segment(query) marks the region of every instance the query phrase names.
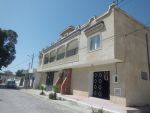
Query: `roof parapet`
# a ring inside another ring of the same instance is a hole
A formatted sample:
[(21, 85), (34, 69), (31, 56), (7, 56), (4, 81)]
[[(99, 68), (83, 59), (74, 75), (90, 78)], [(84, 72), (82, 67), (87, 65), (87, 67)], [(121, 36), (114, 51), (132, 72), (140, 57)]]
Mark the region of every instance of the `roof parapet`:
[(72, 25), (67, 27), (64, 31), (60, 33), (61, 38), (60, 38), (55, 42), (51, 43), (49, 47), (47, 47), (41, 51), (43, 52), (41, 53), (44, 53), (52, 46), (59, 42), (73, 33), (80, 29), (81, 30), (82, 30), (88, 26), (92, 21), (96, 20), (97, 21), (102, 18), (109, 14), (111, 13), (109, 12), (111, 12), (113, 8), (117, 7), (115, 3), (112, 3), (109, 7), (109, 9), (103, 14), (99, 16), (94, 16), (91, 18), (90, 18), (88, 22), (80, 26), (80, 25), (76, 27), (72, 26)]
[(81, 29), (83, 29), (87, 27), (93, 20), (97, 20), (96, 21), (104, 17), (109, 14), (111, 13), (109, 12), (111, 12), (113, 8), (117, 7), (115, 3), (111, 3), (113, 4), (109, 5), (109, 7), (107, 11), (99, 16), (93, 16), (93, 17), (89, 19), (89, 21), (81, 26)]
[(64, 31), (60, 33), (61, 37), (65, 37), (66, 36), (70, 33), (75, 30), (75, 27), (73, 26), (68, 26)]

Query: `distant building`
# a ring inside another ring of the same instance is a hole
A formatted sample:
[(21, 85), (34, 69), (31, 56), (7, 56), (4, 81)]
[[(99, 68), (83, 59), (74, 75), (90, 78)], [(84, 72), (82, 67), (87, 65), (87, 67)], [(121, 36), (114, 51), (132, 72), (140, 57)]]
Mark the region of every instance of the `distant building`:
[(3, 73), (0, 73), (0, 84), (5, 84), (6, 81), (10, 79), (15, 79), (15, 75), (11, 72), (9, 71), (7, 71)]
[(24, 80), (23, 84), (25, 88), (33, 88), (34, 82), (35, 77), (34, 76), (35, 72), (33, 71), (34, 69), (30, 70), (24, 70), (23, 74), (25, 74)]
[(60, 34), (62, 38), (57, 42), (42, 51), (39, 57), (40, 62), (38, 70), (37, 70), (40, 74), (40, 84), (44, 83), (48, 87), (52, 87), (52, 85), (57, 85), (60, 89), (60, 93), (65, 94), (70, 94), (82, 96), (99, 98), (106, 99), (124, 106), (143, 105), (150, 104), (150, 76), (148, 64), (149, 64), (148, 59), (147, 45), (145, 35), (147, 32), (148, 36), (148, 41), (149, 45), (148, 49), (150, 49), (150, 29), (145, 29), (145, 26), (114, 5), (111, 5), (107, 12), (99, 16), (95, 16), (90, 19), (87, 23), (81, 26), (76, 27), (70, 26), (66, 29)]

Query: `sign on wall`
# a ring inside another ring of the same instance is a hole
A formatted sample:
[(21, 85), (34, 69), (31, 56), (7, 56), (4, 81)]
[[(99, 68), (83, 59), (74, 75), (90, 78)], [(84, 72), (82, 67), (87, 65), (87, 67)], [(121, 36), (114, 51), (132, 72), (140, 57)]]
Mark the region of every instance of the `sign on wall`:
[(121, 96), (121, 88), (114, 88), (114, 96)]
[(141, 79), (144, 80), (148, 80), (148, 77), (147, 72), (141, 72)]

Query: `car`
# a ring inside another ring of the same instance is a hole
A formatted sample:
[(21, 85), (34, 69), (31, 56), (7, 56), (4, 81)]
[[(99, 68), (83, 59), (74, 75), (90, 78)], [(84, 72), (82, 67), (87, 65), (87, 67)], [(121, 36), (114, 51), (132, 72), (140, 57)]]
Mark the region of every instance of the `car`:
[(6, 86), (8, 88), (12, 88), (17, 89), (16, 81), (14, 80), (9, 80), (11, 81), (7, 81)]

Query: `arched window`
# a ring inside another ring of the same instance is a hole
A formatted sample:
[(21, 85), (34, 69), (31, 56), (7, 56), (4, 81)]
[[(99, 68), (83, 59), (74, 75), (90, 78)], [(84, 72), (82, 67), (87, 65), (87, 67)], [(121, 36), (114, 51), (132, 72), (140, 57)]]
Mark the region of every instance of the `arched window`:
[(54, 50), (50, 52), (50, 57), (49, 62), (51, 62), (55, 61), (56, 57), (56, 50)]
[(78, 39), (76, 39), (72, 41), (67, 44), (67, 46), (66, 57), (72, 56), (77, 54), (78, 52)]
[(57, 49), (57, 60), (63, 59), (65, 56), (65, 46), (61, 46), (61, 47)]

